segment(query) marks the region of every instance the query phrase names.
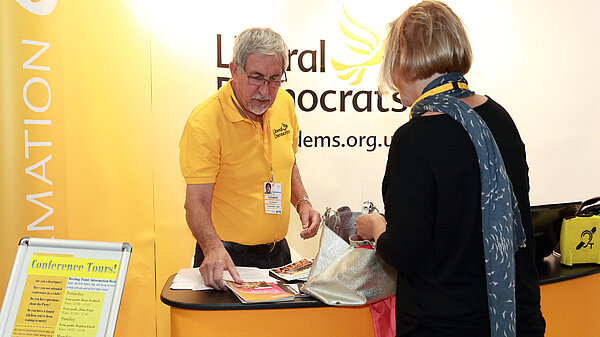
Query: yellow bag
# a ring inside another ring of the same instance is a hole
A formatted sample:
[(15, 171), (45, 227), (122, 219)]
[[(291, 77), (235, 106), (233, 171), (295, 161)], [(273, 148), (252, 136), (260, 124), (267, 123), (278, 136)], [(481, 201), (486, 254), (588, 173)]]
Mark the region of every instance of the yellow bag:
[(600, 205), (588, 206), (600, 201), (600, 196), (584, 202), (580, 210), (575, 217), (563, 220), (562, 224), (560, 237), (561, 257), (561, 263), (570, 266), (581, 263), (595, 263), (600, 264), (600, 214)]

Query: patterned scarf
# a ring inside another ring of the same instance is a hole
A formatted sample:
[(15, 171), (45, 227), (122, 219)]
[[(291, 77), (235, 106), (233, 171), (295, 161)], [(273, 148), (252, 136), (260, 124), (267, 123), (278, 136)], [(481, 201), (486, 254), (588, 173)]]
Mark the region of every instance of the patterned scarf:
[(413, 105), (411, 112), (412, 117), (419, 117), (427, 111), (442, 112), (450, 116), (460, 123), (468, 133), (476, 150), (480, 169), (481, 183), (481, 204), (482, 226), (491, 336), (516, 336), (515, 295), (515, 270), (514, 253), (525, 244), (525, 235), (521, 222), (521, 217), (511, 183), (507, 175), (503, 159), (491, 132), (481, 117), (471, 108), (459, 99), (474, 94), (468, 88), (466, 79), (459, 73), (449, 73), (436, 78), (426, 86), (421, 97)]

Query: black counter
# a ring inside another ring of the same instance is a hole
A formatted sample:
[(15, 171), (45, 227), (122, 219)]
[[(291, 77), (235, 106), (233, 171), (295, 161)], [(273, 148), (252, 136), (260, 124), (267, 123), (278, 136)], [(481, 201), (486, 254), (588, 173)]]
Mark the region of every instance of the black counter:
[[(206, 290), (202, 291), (182, 290), (174, 290), (170, 289), (175, 274), (169, 277), (164, 286), (161, 293), (161, 301), (166, 304), (173, 307), (185, 309), (200, 310), (228, 310), (261, 309), (299, 308), (308, 307), (323, 307), (327, 305), (313, 298), (307, 297), (298, 297), (291, 301), (287, 301), (268, 303), (254, 303), (244, 304), (240, 302), (234, 294), (229, 291), (222, 291)], [(539, 284), (542, 285), (553, 283), (600, 273), (600, 265), (594, 264), (575, 265), (571, 267), (560, 265), (560, 259), (552, 255), (548, 255), (538, 266)]]
[(327, 305), (311, 297), (297, 297), (292, 301), (287, 301), (263, 303), (241, 303), (237, 297), (230, 291), (202, 290), (203, 291), (181, 290), (174, 290), (170, 289), (175, 274), (169, 277), (164, 286), (161, 293), (161, 301), (170, 306), (184, 309), (203, 310), (229, 310), (252, 309), (270, 309), (293, 308), (316, 307), (323, 307)]
[(559, 264), (561, 259), (553, 255), (548, 255), (542, 262), (537, 265), (539, 284), (542, 285), (549, 284), (586, 276), (598, 273), (600, 273), (600, 265), (596, 264), (589, 264), (573, 265), (572, 267)]

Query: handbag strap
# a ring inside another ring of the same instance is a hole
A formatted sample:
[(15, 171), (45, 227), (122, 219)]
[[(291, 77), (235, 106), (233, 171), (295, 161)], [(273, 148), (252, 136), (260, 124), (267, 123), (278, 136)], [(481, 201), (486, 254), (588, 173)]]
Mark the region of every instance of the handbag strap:
[[(333, 228), (328, 227), (338, 234), (342, 224), (342, 221), (339, 212), (340, 208), (337, 210), (335, 210), (330, 207), (326, 207), (326, 211), (322, 216), (322, 222), (320, 226), (327, 225), (329, 219), (333, 218)], [(369, 214), (375, 212), (380, 212), (377, 208), (373, 203), (369, 201), (364, 201), (362, 207), (362, 214)], [(351, 214), (353, 212), (346, 206), (343, 207), (348, 209)]]
[[(325, 212), (322, 216), (322, 220), (321, 226), (326, 226), (328, 227), (337, 234), (339, 235), (339, 233), (341, 225), (341, 219), (338, 211), (334, 210), (330, 207), (326, 207), (326, 211)], [(333, 226), (329, 226), (328, 223), (333, 217)]]
[(370, 201), (367, 201), (363, 202), (362, 210), (362, 214), (369, 214), (374, 212), (378, 212), (379, 214), (379, 211), (375, 205), (371, 202)]

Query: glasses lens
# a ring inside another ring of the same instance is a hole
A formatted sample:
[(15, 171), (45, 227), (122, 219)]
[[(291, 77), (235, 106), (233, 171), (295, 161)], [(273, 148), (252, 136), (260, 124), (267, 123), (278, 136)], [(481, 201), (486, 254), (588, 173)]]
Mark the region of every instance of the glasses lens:
[(255, 77), (252, 77), (248, 76), (248, 80), (249, 84), (254, 85), (260, 86), (261, 85), (264, 83), (264, 79)]
[(249, 84), (259, 86), (266, 84), (273, 88), (277, 88), (281, 86), (281, 83), (286, 81), (287, 79), (284, 72), (284, 78), (280, 79), (267, 80), (267, 79), (260, 77), (249, 76), (246, 74), (248, 81)]
[(270, 80), (269, 83), (270, 86), (274, 88), (277, 88), (281, 86), (282, 81), (280, 80)]

